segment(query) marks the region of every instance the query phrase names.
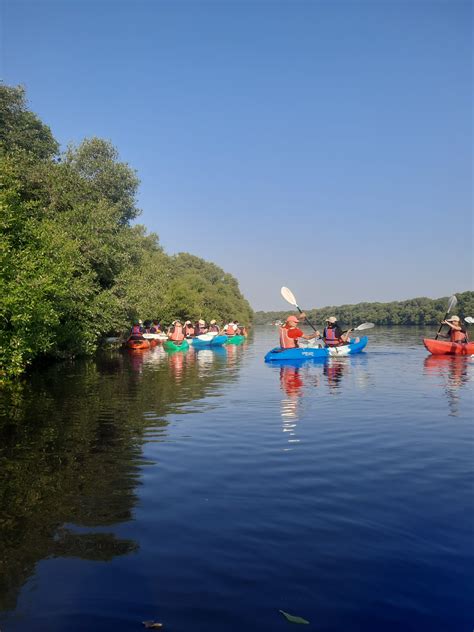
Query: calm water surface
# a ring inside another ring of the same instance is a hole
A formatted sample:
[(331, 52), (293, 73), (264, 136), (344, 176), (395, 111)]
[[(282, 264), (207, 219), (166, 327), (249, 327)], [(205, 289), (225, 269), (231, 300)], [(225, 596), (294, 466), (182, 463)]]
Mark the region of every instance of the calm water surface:
[(277, 611), (281, 609), (310, 620), (309, 629), (328, 632), (473, 631), (474, 562), (472, 383), (474, 359), (429, 357), (421, 344), (422, 330), (411, 329), (372, 330), (366, 354), (293, 366), (264, 365), (263, 355), (277, 341), (274, 327), (257, 328), (252, 339), (242, 347), (168, 355), (159, 347), (146, 353), (109, 352), (91, 360), (58, 365), (34, 372), (22, 387), (2, 394), (0, 430), (0, 628), (3, 632), (38, 631), (141, 630), (141, 620), (159, 620), (169, 632), (278, 631), (292, 626)]

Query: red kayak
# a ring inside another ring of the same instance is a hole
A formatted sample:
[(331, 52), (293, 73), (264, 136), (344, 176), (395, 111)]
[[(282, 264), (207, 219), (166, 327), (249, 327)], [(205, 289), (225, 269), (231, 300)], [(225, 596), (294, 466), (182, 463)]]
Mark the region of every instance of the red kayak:
[(423, 339), (423, 342), (427, 350), (434, 355), (474, 355), (474, 342), (462, 343), (455, 343), (448, 341), (443, 341), (431, 339)]
[(126, 342), (126, 347), (133, 350), (143, 350), (150, 349), (150, 341), (142, 338), (129, 338)]

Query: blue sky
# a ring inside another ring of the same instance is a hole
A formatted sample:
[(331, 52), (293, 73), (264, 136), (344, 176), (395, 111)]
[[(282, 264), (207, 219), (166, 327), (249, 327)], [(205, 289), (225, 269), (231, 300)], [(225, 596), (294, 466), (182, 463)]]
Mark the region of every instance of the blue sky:
[(25, 85), (31, 108), (49, 125), (62, 145), (95, 135), (111, 140), (140, 177), (140, 221), (158, 234), (167, 253), (187, 251), (217, 263), (238, 278), (242, 290), (255, 309), (285, 309), (279, 286), (289, 285), (304, 308), (369, 300), (395, 300), (417, 296), (436, 297), (472, 288), (472, 4), (458, 1), (286, 1), (220, 0), (166, 1), (2, 0), (1, 75), (6, 83)]

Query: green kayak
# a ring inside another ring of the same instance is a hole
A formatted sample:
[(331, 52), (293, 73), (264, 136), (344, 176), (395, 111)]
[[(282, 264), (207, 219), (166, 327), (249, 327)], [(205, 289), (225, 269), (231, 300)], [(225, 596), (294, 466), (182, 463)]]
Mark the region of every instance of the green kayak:
[(185, 338), (181, 343), (177, 343), (170, 340), (168, 340), (164, 341), (163, 346), (165, 350), (170, 351), (183, 351), (189, 349), (189, 344), (188, 342)]
[(233, 335), (235, 336), (228, 337), (227, 342), (224, 344), (232, 344), (237, 345), (242, 344), (242, 343), (245, 339), (245, 337), (241, 335)]

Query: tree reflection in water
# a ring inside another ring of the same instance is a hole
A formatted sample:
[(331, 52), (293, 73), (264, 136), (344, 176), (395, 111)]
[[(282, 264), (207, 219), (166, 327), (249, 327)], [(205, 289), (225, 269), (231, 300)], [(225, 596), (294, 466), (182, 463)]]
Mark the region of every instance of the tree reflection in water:
[[(137, 498), (135, 490), (143, 468), (142, 447), (151, 430), (156, 441), (164, 440), (168, 423), (165, 418), (185, 403), (215, 391), (219, 383), (234, 380), (236, 371), (209, 370), (210, 363), (204, 372), (193, 351), (169, 356), (158, 347), (146, 353), (109, 352), (94, 359), (60, 364), (34, 372), (21, 384), (2, 391), (0, 402), (0, 610), (14, 609), (19, 591), (41, 560), (50, 556), (73, 557), (90, 560), (110, 560), (117, 556), (133, 553), (140, 546), (135, 541), (117, 538), (113, 532), (95, 532), (95, 528), (109, 527), (132, 519)], [(213, 360), (225, 364), (227, 358), (215, 355)]]

